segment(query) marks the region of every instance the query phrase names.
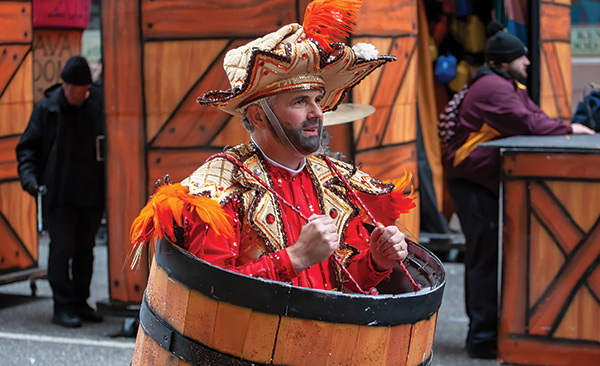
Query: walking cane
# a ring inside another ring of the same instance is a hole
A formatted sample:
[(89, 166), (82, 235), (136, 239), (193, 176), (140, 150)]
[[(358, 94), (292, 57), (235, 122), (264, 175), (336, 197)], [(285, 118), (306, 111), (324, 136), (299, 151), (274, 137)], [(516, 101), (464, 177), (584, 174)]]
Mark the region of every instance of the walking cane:
[(42, 197), (47, 191), (47, 189), (45, 185), (43, 185), (39, 187), (37, 195), (37, 228), (40, 233), (43, 231), (43, 227), (42, 208)]

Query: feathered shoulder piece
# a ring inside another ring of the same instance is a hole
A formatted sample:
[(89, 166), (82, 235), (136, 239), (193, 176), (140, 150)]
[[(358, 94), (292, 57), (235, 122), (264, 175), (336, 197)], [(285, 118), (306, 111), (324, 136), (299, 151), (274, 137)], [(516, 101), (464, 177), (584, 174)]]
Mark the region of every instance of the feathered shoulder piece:
[(165, 237), (174, 242), (176, 241), (174, 233), (174, 224), (184, 227), (184, 220), (195, 223), (199, 220), (213, 229), (217, 235), (222, 235), (228, 237), (232, 235), (233, 229), (228, 216), (218, 202), (208, 197), (197, 196), (189, 193), (189, 188), (179, 183), (172, 184), (167, 176), (165, 180), (167, 183), (158, 187), (156, 193), (150, 199), (133, 222), (130, 232), (130, 240), (133, 247), (129, 257), (133, 256), (131, 263), (131, 268), (136, 267), (144, 246), (152, 240), (154, 246), (159, 239)]
[[(387, 194), (379, 195), (370, 194), (359, 190), (358, 195), (379, 222), (385, 225), (393, 225), (401, 214), (407, 213), (416, 206), (415, 202), (416, 196), (414, 196), (414, 188), (411, 183), (412, 177), (412, 173), (406, 173), (403, 177), (392, 181), (393, 186), (393, 190)], [(407, 191), (410, 185), (410, 192)]]

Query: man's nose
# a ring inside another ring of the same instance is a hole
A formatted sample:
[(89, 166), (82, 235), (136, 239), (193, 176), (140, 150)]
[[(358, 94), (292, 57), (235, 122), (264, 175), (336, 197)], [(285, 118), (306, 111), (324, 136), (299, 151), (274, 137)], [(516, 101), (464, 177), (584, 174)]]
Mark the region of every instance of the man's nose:
[(308, 116), (310, 118), (317, 118), (321, 120), (323, 119), (323, 115), (322, 108), (319, 102), (313, 100), (310, 104), (310, 110)]

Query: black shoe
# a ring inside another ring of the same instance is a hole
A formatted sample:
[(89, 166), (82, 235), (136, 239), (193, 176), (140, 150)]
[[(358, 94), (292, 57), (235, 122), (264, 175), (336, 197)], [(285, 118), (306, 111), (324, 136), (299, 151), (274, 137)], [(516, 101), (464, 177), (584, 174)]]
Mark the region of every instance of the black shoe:
[(98, 323), (103, 321), (103, 317), (100, 315), (92, 308), (89, 305), (85, 304), (85, 305), (75, 308), (74, 312), (78, 316), (85, 321)]
[(68, 328), (76, 328), (82, 326), (82, 322), (80, 317), (68, 311), (58, 311), (53, 314), (52, 323)]
[(470, 358), (481, 359), (496, 359), (497, 357), (497, 349), (488, 347), (470, 348), (467, 347), (467, 353)]

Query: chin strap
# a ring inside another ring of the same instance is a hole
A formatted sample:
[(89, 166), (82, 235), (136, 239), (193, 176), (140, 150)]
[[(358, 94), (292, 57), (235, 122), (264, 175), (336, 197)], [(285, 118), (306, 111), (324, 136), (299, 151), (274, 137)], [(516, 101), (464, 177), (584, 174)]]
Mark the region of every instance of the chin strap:
[(268, 104), (266, 98), (258, 100), (259, 105), (261, 106), (267, 117), (269, 121), (280, 141), (287, 149), (296, 154), (300, 156), (305, 156), (300, 153), (289, 139), (287, 135), (281, 126), (276, 116)]

